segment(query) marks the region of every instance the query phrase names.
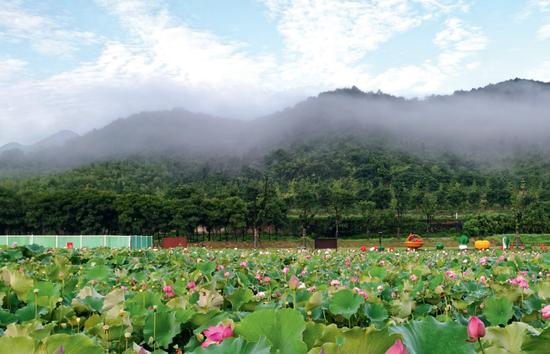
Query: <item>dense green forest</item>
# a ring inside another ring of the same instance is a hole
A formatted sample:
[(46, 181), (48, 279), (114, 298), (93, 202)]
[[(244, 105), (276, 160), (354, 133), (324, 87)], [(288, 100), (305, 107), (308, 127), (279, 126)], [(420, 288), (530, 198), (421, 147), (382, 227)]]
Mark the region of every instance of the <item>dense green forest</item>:
[(369, 146), (352, 139), (341, 139), (328, 143), (314, 141), (278, 149), (254, 161), (194, 161), (169, 158), (136, 157), (96, 163), (64, 172), (21, 179), (5, 178), (0, 180), (0, 234), (32, 233), (37, 234), (191, 234), (201, 225), (209, 237), (249, 237), (267, 232), (283, 235), (331, 236), (349, 237), (382, 232), (387, 235), (414, 232), (425, 234), (456, 229), (455, 216), (465, 232), (476, 235), (510, 232), (541, 233), (550, 231), (550, 165), (547, 160), (535, 155), (512, 159), (497, 167), (488, 168), (450, 154), (430, 159), (385, 148)]

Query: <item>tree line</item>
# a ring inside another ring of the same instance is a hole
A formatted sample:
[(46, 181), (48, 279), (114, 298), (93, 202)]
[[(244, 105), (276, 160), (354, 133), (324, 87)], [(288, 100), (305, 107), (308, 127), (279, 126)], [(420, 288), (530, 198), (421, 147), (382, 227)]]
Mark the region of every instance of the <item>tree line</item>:
[(432, 159), (389, 150), (378, 150), (355, 143), (340, 143), (332, 146), (302, 145), (274, 151), (255, 164), (186, 161), (169, 158), (163, 159), (139, 158), (102, 162), (65, 172), (37, 177), (0, 180), (0, 233), (69, 234), (192, 234), (199, 226), (210, 235), (220, 234), (248, 235), (257, 243), (263, 231), (299, 236), (352, 236), (372, 233), (399, 234), (411, 231), (430, 234), (437, 221), (452, 221), (454, 215), (458, 214), (466, 232), (481, 235), (497, 232), (518, 232), (541, 233), (550, 231), (550, 181), (547, 162), (539, 159), (521, 159), (507, 166), (489, 168), (451, 156), (442, 156)]

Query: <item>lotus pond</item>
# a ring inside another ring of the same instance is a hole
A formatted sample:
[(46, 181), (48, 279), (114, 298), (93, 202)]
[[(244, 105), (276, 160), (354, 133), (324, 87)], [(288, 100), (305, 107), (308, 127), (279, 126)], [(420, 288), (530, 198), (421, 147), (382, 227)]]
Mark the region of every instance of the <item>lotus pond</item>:
[(549, 353), (550, 335), (550, 254), (533, 251), (394, 251), (374, 252), (351, 249), (331, 251), (267, 250), (213, 250), (198, 248), (164, 250), (54, 249), (26, 246), (0, 250), (0, 353), (20, 354), (181, 353), (329, 354), (398, 353)]

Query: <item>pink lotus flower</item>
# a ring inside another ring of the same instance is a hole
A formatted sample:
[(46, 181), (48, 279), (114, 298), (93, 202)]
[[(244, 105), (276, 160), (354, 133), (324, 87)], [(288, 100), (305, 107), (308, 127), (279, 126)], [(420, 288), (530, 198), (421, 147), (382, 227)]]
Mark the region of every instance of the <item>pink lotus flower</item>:
[(550, 305), (545, 305), (547, 306), (543, 307), (541, 311), (542, 317), (545, 320), (550, 318)]
[(399, 339), (395, 341), (395, 343), (384, 353), (387, 354), (408, 354), (408, 352), (400, 339)]
[(282, 271), (285, 275), (286, 274), (289, 272), (289, 268), (288, 267), (284, 267)]
[(335, 279), (334, 279), (330, 281), (330, 285), (332, 286), (336, 286), (340, 285), (340, 281)]
[(193, 281), (189, 281), (191, 282), (188, 282), (186, 286), (187, 288), (187, 289), (191, 290), (196, 288), (196, 283)]
[(416, 275), (415, 274), (411, 274), (409, 278), (410, 280), (414, 282), (415, 281), (418, 279)]
[(457, 278), (456, 272), (455, 274), (452, 270), (448, 270), (450, 271), (445, 272), (445, 276), (449, 278), (454, 280), (455, 279)]
[(224, 277), (227, 278), (230, 276), (230, 273), (226, 271), (225, 273), (224, 271)]
[(175, 296), (174, 290), (173, 292), (173, 287), (169, 285), (167, 285), (162, 288), (162, 289), (166, 297), (170, 298)]
[(515, 285), (521, 287), (519, 288), (528, 289), (529, 287), (529, 285), (527, 281), (522, 275), (518, 275), (516, 278), (510, 279), (508, 281), (511, 285)]
[(269, 283), (271, 280), (269, 276), (265, 276), (263, 279), (264, 284), (265, 283)]
[(219, 344), (225, 339), (233, 336), (233, 327), (222, 323), (216, 326), (211, 326), (206, 329), (203, 333), (206, 339), (201, 346), (205, 348), (212, 344)]
[(481, 257), (479, 261), (480, 265), (484, 266), (485, 265), (486, 265), (488, 261), (488, 257), (484, 256), (485, 257)]
[(263, 280), (262, 279), (262, 278), (261, 274), (257, 273), (256, 272), (255, 278), (259, 281)]
[(246, 268), (248, 267), (248, 263), (245, 261), (244, 261), (240, 263), (240, 265), (242, 268)]
[(354, 287), (353, 290), (355, 292), (359, 295), (361, 295), (366, 301), (368, 298), (368, 294), (363, 290), (356, 287)]
[(485, 276), (481, 275), (483, 276), (480, 276), (479, 280), (481, 284), (482, 283), (484, 285), (488, 284), (487, 283), (487, 280)]
[(293, 274), (289, 281), (289, 288), (293, 290), (297, 289), (300, 283), (299, 279), (294, 275)]
[(480, 338), (485, 336), (486, 332), (484, 323), (476, 316), (472, 316), (469, 321), (467, 328), (468, 336), (470, 337), (469, 342), (474, 342), (479, 341)]

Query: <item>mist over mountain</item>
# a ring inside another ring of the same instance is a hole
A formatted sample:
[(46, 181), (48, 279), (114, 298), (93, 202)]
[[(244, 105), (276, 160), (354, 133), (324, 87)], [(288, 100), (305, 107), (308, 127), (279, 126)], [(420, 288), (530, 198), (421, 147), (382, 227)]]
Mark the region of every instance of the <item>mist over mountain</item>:
[(0, 171), (15, 168), (55, 169), (72, 167), (96, 161), (139, 155), (152, 156), (173, 156), (181, 158), (206, 159), (237, 158), (249, 161), (260, 158), (274, 149), (287, 147), (315, 141), (321, 144), (326, 139), (353, 139), (372, 146), (381, 146), (422, 156), (432, 157), (447, 153), (478, 161), (503, 160), (529, 153), (540, 153), (547, 157), (550, 150), (550, 83), (527, 80), (516, 79), (467, 91), (460, 91), (444, 96), (432, 96), (422, 100), (401, 98), (379, 92), (363, 92), (355, 87), (325, 92), (284, 110), (250, 121), (228, 119), (190, 112), (183, 109), (155, 112), (143, 112), (115, 121), (104, 127), (80, 136), (73, 132), (63, 131), (32, 146), (24, 146), (13, 143), (0, 148)]
[(15, 142), (10, 143), (0, 146), (0, 153), (3, 152), (13, 150), (19, 150), (22, 152), (36, 152), (37, 150), (63, 146), (71, 140), (80, 136), (76, 133), (69, 130), (62, 130), (35, 143), (30, 145), (23, 145), (19, 143)]

